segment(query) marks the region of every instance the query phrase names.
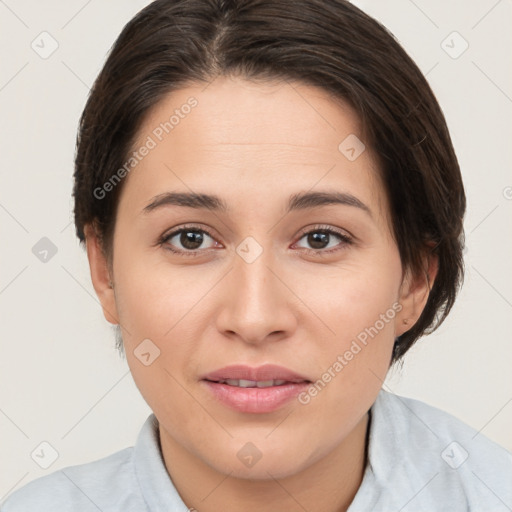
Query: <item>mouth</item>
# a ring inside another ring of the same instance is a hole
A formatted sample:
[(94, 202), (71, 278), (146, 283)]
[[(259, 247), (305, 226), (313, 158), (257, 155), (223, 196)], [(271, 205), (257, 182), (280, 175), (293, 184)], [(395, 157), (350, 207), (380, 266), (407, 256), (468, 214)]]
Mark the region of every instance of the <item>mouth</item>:
[(308, 381), (296, 381), (278, 380), (280, 379), (273, 380), (257, 381), (241, 379), (212, 380), (204, 379), (213, 383), (218, 383), (225, 384), (231, 386), (243, 388), (265, 388), (277, 386), (281, 386), (287, 384), (296, 384), (302, 382), (310, 382)]
[(256, 368), (240, 365), (220, 369), (203, 376), (201, 380), (210, 394), (221, 404), (239, 412), (250, 413), (267, 413), (275, 411), (283, 407), (287, 404), (303, 390), (312, 383), (310, 379), (284, 367), (275, 365), (264, 365)]

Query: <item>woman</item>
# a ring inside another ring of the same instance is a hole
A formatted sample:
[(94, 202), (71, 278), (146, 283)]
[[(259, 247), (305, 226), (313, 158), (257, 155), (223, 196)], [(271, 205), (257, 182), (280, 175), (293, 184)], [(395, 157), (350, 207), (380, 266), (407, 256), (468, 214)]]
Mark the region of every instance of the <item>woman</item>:
[(119, 349), (124, 349), (134, 380), (153, 413), (144, 424), (135, 446), (88, 464), (65, 468), (27, 485), (7, 499), (4, 512), (36, 510), (169, 511), (333, 511), (506, 510), (512, 507), (511, 454), (448, 414), (417, 401), (392, 395), (380, 389), (390, 366), (400, 360), (418, 338), (436, 328), (449, 314), (463, 276), (462, 252), (465, 197), (459, 168), (442, 112), (421, 72), (383, 26), (343, 0), (238, 0), (157, 0), (141, 11), (122, 31), (95, 83), (81, 119), (77, 145), (74, 192), (76, 233), (87, 249), (93, 284), (108, 322), (119, 326)]

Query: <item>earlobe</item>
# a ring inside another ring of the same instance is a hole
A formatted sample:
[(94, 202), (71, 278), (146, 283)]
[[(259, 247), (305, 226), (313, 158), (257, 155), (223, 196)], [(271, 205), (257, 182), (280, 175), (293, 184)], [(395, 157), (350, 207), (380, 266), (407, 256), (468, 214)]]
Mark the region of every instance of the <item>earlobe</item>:
[(93, 226), (89, 224), (83, 229), (86, 237), (86, 246), (92, 282), (93, 286), (101, 304), (104, 316), (108, 322), (115, 325), (119, 323), (115, 298), (111, 277), (107, 261), (104, 254), (97, 234)]
[(397, 317), (395, 332), (395, 336), (400, 336), (414, 326), (421, 315), (426, 305), (427, 301), (438, 271), (438, 257), (434, 252), (429, 252), (424, 259), (423, 271), (415, 275), (408, 269), (402, 283), (399, 301), (402, 306), (400, 313)]

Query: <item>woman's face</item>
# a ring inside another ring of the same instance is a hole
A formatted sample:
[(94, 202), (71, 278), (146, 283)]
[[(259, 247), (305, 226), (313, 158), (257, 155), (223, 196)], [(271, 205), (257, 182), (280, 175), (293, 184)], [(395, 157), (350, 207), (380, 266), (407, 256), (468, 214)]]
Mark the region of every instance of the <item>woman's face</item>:
[[(421, 311), (418, 288), (402, 276), (400, 256), (390, 230), (389, 205), (370, 150), (362, 145), (359, 121), (351, 109), (334, 102), (323, 90), (297, 83), (260, 84), (220, 77), (203, 90), (204, 85), (194, 85), (170, 94), (149, 113), (139, 132), (137, 165), (129, 171), (119, 202), (113, 244), (113, 291), (106, 286), (100, 253), (88, 242), (93, 280), (108, 320), (121, 325), (127, 360), (137, 386), (160, 422), (163, 452), (180, 451), (222, 473), (254, 479), (292, 475), (340, 449), (364, 423), (388, 370), (394, 339), (414, 323)], [(214, 195), (225, 210), (212, 200), (186, 204), (185, 194)], [(165, 200), (165, 194), (183, 194), (179, 200)], [(324, 200), (337, 193), (339, 202)], [(262, 368), (266, 364), (282, 368)]]

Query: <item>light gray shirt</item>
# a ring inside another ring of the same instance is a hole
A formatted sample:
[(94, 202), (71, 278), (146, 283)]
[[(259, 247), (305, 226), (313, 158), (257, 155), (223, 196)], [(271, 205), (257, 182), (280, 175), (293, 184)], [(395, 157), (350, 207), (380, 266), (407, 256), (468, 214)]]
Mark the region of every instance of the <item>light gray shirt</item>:
[[(461, 511), (482, 512), (512, 512), (512, 454), (451, 415), (417, 400), (402, 397), (382, 390), (372, 408), (367, 467), (360, 487), (348, 512), (457, 512)], [(10, 495), (1, 508), (2, 512), (162, 512), (185, 512), (189, 510), (180, 497), (165, 467), (159, 444), (158, 422), (152, 413), (142, 427), (135, 445), (93, 462), (64, 468), (30, 482)]]

